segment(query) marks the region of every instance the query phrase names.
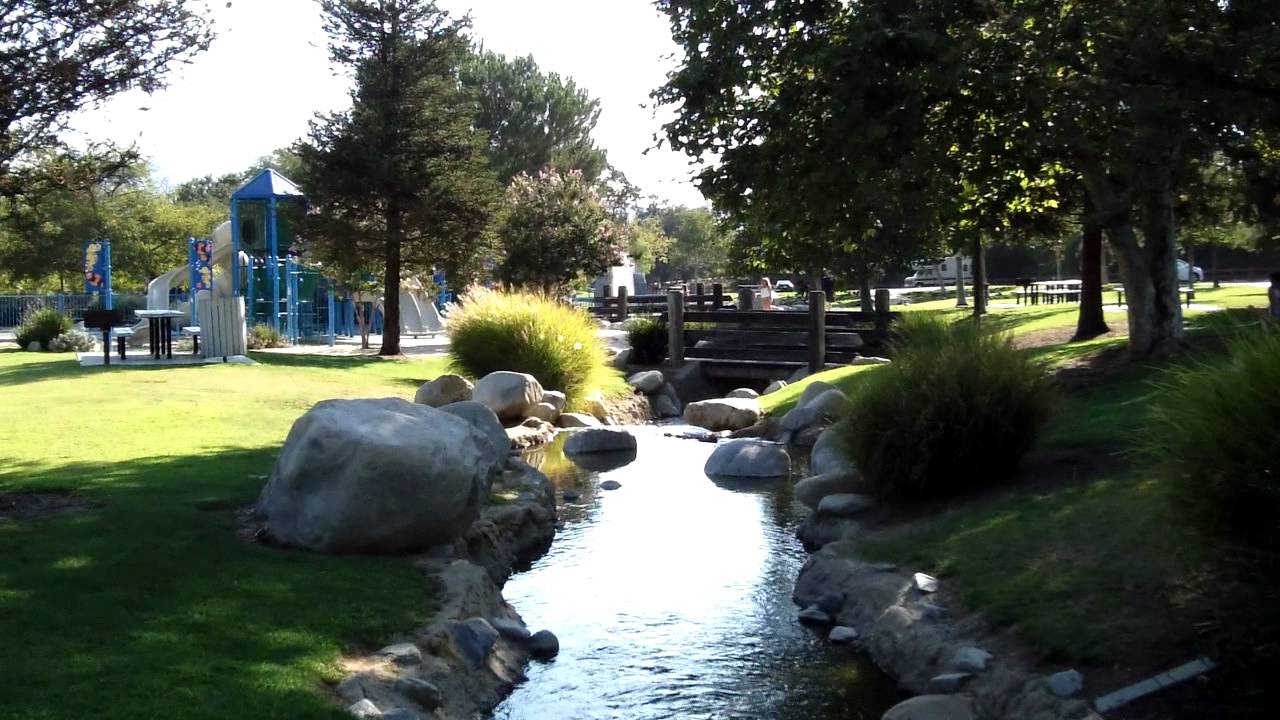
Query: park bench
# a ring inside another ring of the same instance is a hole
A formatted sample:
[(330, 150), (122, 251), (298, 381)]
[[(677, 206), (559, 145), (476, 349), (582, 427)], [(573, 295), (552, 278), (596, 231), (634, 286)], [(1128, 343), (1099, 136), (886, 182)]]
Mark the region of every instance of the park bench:
[(134, 332), (131, 328), (123, 326), (124, 322), (124, 312), (114, 309), (102, 309), (98, 310), (89, 310), (84, 313), (83, 321), (86, 328), (100, 331), (103, 336), (104, 365), (110, 365), (111, 344), (110, 339), (112, 334), (116, 335), (119, 355), (123, 362), (126, 358), (126, 338), (131, 337)]
[(193, 342), (193, 354), (199, 355), (200, 351), (200, 337), (203, 329), (199, 326), (185, 326), (181, 328), (182, 332), (192, 338)]

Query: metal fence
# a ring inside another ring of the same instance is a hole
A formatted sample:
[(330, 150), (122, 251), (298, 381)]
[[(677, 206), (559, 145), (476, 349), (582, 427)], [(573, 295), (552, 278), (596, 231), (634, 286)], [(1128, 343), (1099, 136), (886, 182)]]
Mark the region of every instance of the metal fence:
[[(77, 321), (81, 320), (85, 311), (100, 307), (100, 299), (97, 295), (83, 294), (17, 295), (0, 295), (0, 328), (13, 328), (19, 326), (31, 314), (45, 308), (53, 308)], [(146, 299), (145, 295), (115, 294), (114, 299), (114, 306), (125, 310), (127, 315), (131, 315), (133, 309), (146, 309)]]

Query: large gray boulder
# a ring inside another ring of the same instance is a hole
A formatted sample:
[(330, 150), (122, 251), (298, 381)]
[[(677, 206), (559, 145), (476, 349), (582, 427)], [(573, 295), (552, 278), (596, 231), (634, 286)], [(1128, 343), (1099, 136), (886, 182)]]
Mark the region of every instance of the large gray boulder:
[(560, 413), (553, 404), (546, 402), (540, 402), (530, 407), (528, 413), (528, 417), (537, 419), (554, 424), (557, 420)]
[(859, 480), (856, 474), (832, 473), (834, 474), (818, 475), (807, 477), (797, 482), (794, 488), (795, 497), (811, 509), (816, 510), (824, 498), (835, 495), (856, 492), (859, 488)]
[(564, 392), (554, 391), (544, 391), (542, 399), (542, 402), (547, 403), (553, 406), (557, 414), (563, 413), (567, 405), (567, 397)]
[(534, 405), (542, 401), (544, 391), (536, 378), (529, 374), (506, 371), (498, 371), (485, 376), (476, 383), (472, 392), (472, 399), (483, 404), (493, 410), (500, 420), (516, 420), (526, 417), (529, 409)]
[(770, 478), (785, 477), (790, 473), (791, 461), (784, 447), (776, 443), (752, 439), (742, 439), (729, 441), (718, 444), (704, 466), (704, 473), (710, 477), (737, 478)]
[(726, 395), (727, 398), (744, 398), (751, 399), (760, 397), (760, 394), (756, 391), (750, 388), (737, 388)]
[(754, 425), (760, 418), (761, 413), (758, 399), (746, 398), (727, 398), (725, 399), (713, 399), (690, 403), (684, 410), (684, 419), (686, 423), (714, 431), (743, 429)]
[(295, 422), (278, 457), (271, 477), (258, 500), (257, 513), (265, 519), (269, 537), (284, 545), (328, 553), (402, 552), (450, 542), (460, 536), (475, 520), (491, 479), (505, 464), (506, 452), (496, 453), (489, 439), (473, 425), (456, 415), (399, 399), (329, 400), (316, 405)]
[(852, 461), (846, 457), (843, 438), (841, 436), (845, 426), (841, 423), (837, 423), (824, 430), (813, 445), (810, 458), (810, 470), (815, 475), (828, 475), (833, 474), (852, 475), (857, 471)]
[(975, 717), (971, 699), (956, 695), (921, 695), (907, 700), (894, 706), (882, 716), (882, 720), (971, 720)]
[(806, 388), (796, 406), (784, 416), (781, 422), (782, 431), (795, 432), (808, 427), (841, 418), (847, 415), (853, 404), (841, 390), (819, 380)]
[(591, 415), (580, 413), (562, 413), (558, 419), (559, 426), (563, 428), (582, 428), (601, 427), (600, 421)]
[(461, 376), (453, 374), (444, 374), (422, 385), (416, 393), (415, 398), (416, 403), (434, 407), (440, 407), (453, 403), (471, 400), (472, 396), (473, 386), (471, 382)]
[(627, 379), (627, 383), (634, 389), (647, 395), (651, 395), (659, 391), (665, 383), (665, 379), (661, 371), (654, 370), (638, 372)]
[(763, 392), (762, 395), (768, 395), (778, 391), (787, 386), (788, 382), (785, 380), (775, 380), (768, 385)]
[(439, 407), (441, 411), (457, 416), (468, 422), (485, 436), (494, 452), (505, 456), (511, 449), (510, 442), (503, 426), (494, 412), (484, 405), (474, 401), (463, 401)]
[(806, 385), (798, 399), (795, 407), (802, 407), (807, 405), (813, 400), (827, 391), (839, 389), (833, 385), (824, 381), (819, 381), (815, 380)]
[(592, 428), (581, 430), (572, 434), (566, 441), (564, 447), (564, 452), (568, 455), (627, 451), (634, 451), (637, 447), (636, 437), (626, 430), (609, 428)]

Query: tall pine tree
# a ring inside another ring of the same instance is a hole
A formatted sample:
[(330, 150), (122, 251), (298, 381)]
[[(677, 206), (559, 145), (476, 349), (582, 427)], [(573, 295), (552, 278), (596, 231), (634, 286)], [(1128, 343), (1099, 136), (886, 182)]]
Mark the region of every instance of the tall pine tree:
[(312, 123), (309, 139), (297, 148), (304, 167), (303, 184), (314, 207), (307, 223), (308, 248), (321, 259), (344, 269), (378, 264), (383, 268), (384, 330), (380, 355), (400, 354), (400, 288), (402, 276), (441, 267), (455, 274), (468, 275), (491, 242), (491, 223), (501, 192), (483, 154), (485, 138), (473, 129), (475, 108), (458, 81), (458, 69), (468, 55), (467, 20), (453, 18), (432, 0), (321, 0), (332, 60), (353, 72), (352, 107), (344, 112), (323, 116)]

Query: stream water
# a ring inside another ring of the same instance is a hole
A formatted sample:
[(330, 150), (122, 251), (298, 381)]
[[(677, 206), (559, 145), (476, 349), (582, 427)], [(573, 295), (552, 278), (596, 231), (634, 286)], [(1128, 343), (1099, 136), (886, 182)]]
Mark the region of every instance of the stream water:
[[(640, 448), (634, 460), (621, 467), (584, 470), (566, 459), (560, 449), (564, 439), (527, 457), (562, 489), (576, 490), (581, 496), (559, 508), (563, 525), (549, 553), (509, 580), (503, 592), (532, 630), (550, 629), (560, 637), (560, 655), (550, 663), (530, 663), (527, 680), (494, 713), (499, 720), (697, 718), (878, 719), (896, 697), (891, 683), (851, 649), (830, 646), (822, 636), (799, 625), (790, 594), (805, 555), (793, 532), (806, 510), (792, 498), (790, 481), (717, 484), (701, 471), (715, 445), (663, 435), (673, 428), (633, 427)], [(598, 486), (609, 479), (622, 486), (607, 492)]]

